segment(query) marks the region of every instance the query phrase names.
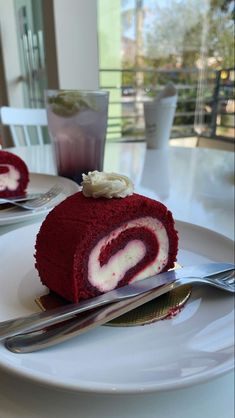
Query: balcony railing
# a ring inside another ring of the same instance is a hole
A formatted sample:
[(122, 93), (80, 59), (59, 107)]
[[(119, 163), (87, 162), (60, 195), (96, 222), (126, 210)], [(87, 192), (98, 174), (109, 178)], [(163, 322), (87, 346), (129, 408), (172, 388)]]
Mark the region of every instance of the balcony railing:
[[(225, 69), (218, 71), (211, 70), (206, 72), (206, 78), (201, 76), (200, 72), (196, 69), (159, 70), (153, 69), (100, 69), (101, 88), (106, 89), (110, 91), (110, 105), (108, 127), (108, 137), (115, 139), (123, 138), (135, 140), (142, 140), (144, 137), (144, 127), (143, 104), (146, 101), (152, 100), (165, 86), (169, 82), (173, 82), (178, 91), (178, 102), (171, 134), (171, 138), (188, 137), (198, 135), (230, 141), (234, 139), (234, 69)], [(200, 81), (200, 90), (198, 88)]]

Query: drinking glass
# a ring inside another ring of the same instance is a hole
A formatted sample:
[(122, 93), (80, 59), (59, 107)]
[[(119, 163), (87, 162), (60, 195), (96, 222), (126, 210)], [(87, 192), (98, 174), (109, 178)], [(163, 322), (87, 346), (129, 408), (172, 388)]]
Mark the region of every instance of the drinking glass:
[(109, 93), (105, 91), (57, 90), (46, 90), (45, 95), (48, 123), (48, 128), (54, 151), (58, 175), (66, 177), (80, 183), (82, 179), (82, 173), (87, 173), (94, 170), (102, 171), (103, 167), (104, 153), (107, 125)]

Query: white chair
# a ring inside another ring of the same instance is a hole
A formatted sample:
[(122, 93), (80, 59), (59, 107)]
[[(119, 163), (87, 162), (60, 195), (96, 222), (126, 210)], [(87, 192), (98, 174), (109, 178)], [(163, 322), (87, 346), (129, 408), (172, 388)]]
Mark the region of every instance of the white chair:
[(42, 128), (47, 126), (47, 117), (46, 110), (37, 108), (34, 109), (30, 108), (22, 108), (4, 107), (0, 107), (0, 120), (3, 125), (9, 126), (14, 146), (27, 145), (40, 144), (44, 144), (43, 134), (43, 130)]

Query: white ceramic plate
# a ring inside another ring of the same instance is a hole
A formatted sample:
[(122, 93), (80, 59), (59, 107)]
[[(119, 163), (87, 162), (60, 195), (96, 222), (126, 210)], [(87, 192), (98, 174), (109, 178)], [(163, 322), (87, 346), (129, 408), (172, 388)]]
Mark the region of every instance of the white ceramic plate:
[[(178, 316), (149, 325), (134, 327), (100, 327), (76, 338), (45, 350), (28, 354), (12, 354), (0, 343), (0, 366), (16, 374), (47, 385), (70, 390), (106, 393), (142, 393), (183, 387), (210, 379), (233, 369), (234, 309), (233, 297), (214, 288), (198, 287), (193, 290), (191, 298)], [(35, 270), (33, 257), (35, 237), (40, 224), (34, 224), (8, 233), (0, 238), (1, 269), (0, 282), (0, 319), (4, 320), (38, 311), (33, 299), (46, 291), (40, 283)], [(210, 230), (182, 222), (177, 222), (180, 239), (180, 248), (178, 260), (181, 265), (187, 265), (212, 261), (233, 262), (233, 245), (232, 241)]]
[[(55, 199), (51, 203), (50, 208), (57, 204), (63, 200), (70, 195), (74, 194), (79, 190), (79, 186), (71, 180), (66, 178), (53, 175), (30, 173), (30, 179), (29, 184), (27, 189), (28, 193), (41, 193), (45, 192), (50, 189), (53, 185), (58, 184), (63, 186), (63, 190), (61, 194)], [(8, 225), (33, 219), (48, 213), (49, 209), (42, 208), (36, 211), (28, 211), (20, 209), (16, 207), (12, 207), (9, 209), (3, 210), (2, 211), (0, 207), (0, 225)]]

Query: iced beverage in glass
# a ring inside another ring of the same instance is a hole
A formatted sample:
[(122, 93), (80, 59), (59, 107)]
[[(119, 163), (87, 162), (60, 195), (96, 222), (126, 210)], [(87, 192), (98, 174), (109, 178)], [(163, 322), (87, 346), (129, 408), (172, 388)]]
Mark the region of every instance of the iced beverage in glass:
[(104, 91), (46, 90), (46, 103), (48, 122), (48, 128), (55, 154), (58, 175), (66, 177), (80, 183), (82, 179), (82, 173), (95, 170), (102, 171), (103, 167), (104, 150), (107, 126), (108, 103), (109, 93)]

